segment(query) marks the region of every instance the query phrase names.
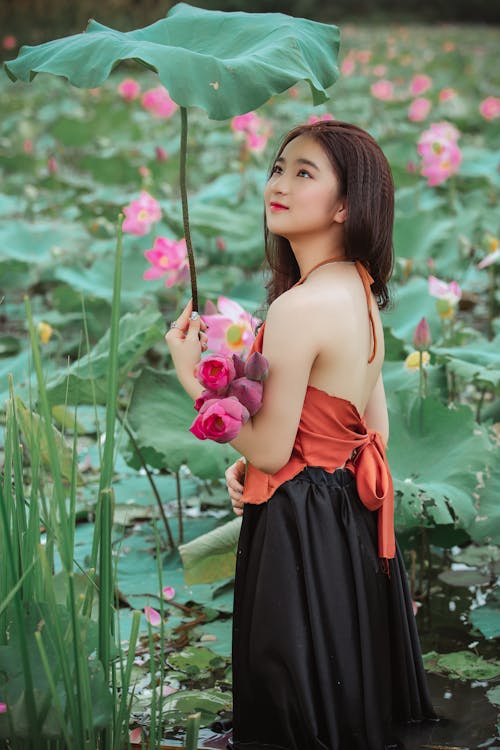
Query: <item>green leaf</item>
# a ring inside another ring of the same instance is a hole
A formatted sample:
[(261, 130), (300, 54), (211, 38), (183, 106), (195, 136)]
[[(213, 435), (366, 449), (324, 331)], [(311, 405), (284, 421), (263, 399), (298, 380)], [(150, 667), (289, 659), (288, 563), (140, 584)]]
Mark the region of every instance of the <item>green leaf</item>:
[(234, 575), (237, 545), (241, 526), (241, 518), (235, 518), (229, 522), (201, 536), (186, 544), (179, 546), (179, 551), (184, 567), (187, 584), (210, 583)]
[(490, 470), (483, 472), (482, 479), (477, 491), (479, 497), (477, 514), (474, 520), (467, 530), (474, 541), (481, 543), (500, 544), (500, 504), (498, 501), (498, 489), (500, 486), (500, 462), (497, 460)]
[(193, 406), (193, 402), (180, 385), (174, 372), (159, 372), (149, 368), (145, 368), (135, 383), (128, 416), (129, 421), (134, 430), (136, 439), (147, 462), (154, 467), (178, 471), (182, 464), (186, 463), (196, 476), (209, 479), (220, 478), (229, 464), (237, 455), (230, 445), (219, 445), (209, 440), (200, 441), (188, 431), (196, 415)]
[(487, 696), (489, 701), (495, 705), (496, 705), (500, 706), (500, 685), (496, 685), (498, 686), (492, 688), (488, 690), (486, 694)]
[[(388, 455), (395, 481), (396, 499), (396, 521), (399, 528), (406, 529), (411, 525), (453, 524), (455, 528), (468, 529), (476, 516), (476, 511), (473, 494), (478, 483), (476, 473), (486, 470), (488, 465), (493, 463), (493, 451), (485, 430), (475, 423), (471, 410), (463, 405), (451, 410), (434, 397), (425, 398), (421, 406), (419, 398), (409, 399), (405, 391), (394, 395), (391, 401), (390, 418), (391, 431)], [(407, 504), (412, 508), (412, 514), (408, 513)]]
[[(51, 404), (94, 404), (105, 404), (107, 396), (107, 384), (109, 361), (109, 330), (89, 353), (89, 354), (78, 360), (69, 367), (67, 372), (60, 375), (47, 383), (47, 393)], [(129, 313), (121, 318), (119, 328), (118, 375), (120, 384), (124, 382), (129, 372), (142, 355), (163, 337), (163, 324), (157, 311), (151, 308), (147, 308), (135, 314)]]
[(500, 600), (495, 596), (491, 601), (484, 605), (475, 609), (470, 612), (470, 621), (472, 625), (484, 635), (487, 639), (491, 639), (500, 637)]
[(226, 661), (217, 654), (208, 648), (200, 646), (188, 646), (182, 650), (168, 655), (167, 660), (170, 666), (174, 669), (192, 674), (195, 670), (200, 672), (219, 668), (226, 665)]
[(500, 662), (496, 661), (488, 661), (472, 652), (466, 651), (453, 652), (442, 655), (434, 651), (423, 655), (425, 669), (430, 672), (443, 675), (462, 680), (486, 680), (491, 679), (500, 675)]
[(228, 710), (232, 707), (232, 702), (230, 693), (223, 693), (213, 689), (206, 690), (180, 690), (168, 696), (162, 703), (162, 718), (168, 721), (175, 717), (176, 724), (186, 721), (189, 715), (200, 711), (202, 722), (205, 726), (215, 719), (222, 711)]
[(100, 86), (119, 62), (131, 59), (158, 73), (159, 78), (177, 104), (184, 107), (194, 106), (203, 107), (212, 119), (224, 119), (257, 108), (272, 96), (287, 89), (300, 80), (308, 81), (315, 105), (328, 99), (326, 90), (338, 77), (337, 58), (339, 43), (339, 31), (335, 26), (292, 17), (277, 13), (230, 13), (202, 10), (180, 2), (171, 9), (167, 17), (145, 28), (123, 33), (91, 20), (85, 32), (32, 47), (23, 46), (16, 60), (6, 63), (7, 74), (13, 79), (31, 81), (38, 72), (45, 72), (66, 77), (73, 85), (84, 88), (94, 88)]
[[(66, 633), (65, 655), (68, 660), (70, 673), (74, 672), (75, 666), (69, 613), (65, 607), (57, 605), (56, 611), (52, 611), (45, 602), (33, 602), (24, 612), (23, 626), (35, 688), (35, 695), (39, 708), (46, 700), (51, 708), (41, 729), (41, 735), (46, 737), (63, 736), (54, 711), (51, 707), (52, 699), (46, 675), (34, 635), (37, 631), (41, 632), (49, 662), (53, 668), (53, 675), (63, 708), (67, 702), (60, 662), (61, 648), (55, 642), (54, 617), (59, 619), (62, 631)], [(13, 722), (15, 737), (34, 737), (33, 728), (30, 723), (25, 704), (25, 680), (21, 661), (19, 657), (21, 632), (15, 627), (10, 627), (10, 640), (7, 645), (0, 646), (0, 673), (2, 677), (2, 695), (13, 708), (11, 717)], [(103, 727), (109, 722), (112, 711), (111, 696), (102, 667), (91, 655), (97, 645), (97, 624), (86, 618), (77, 616), (79, 634), (85, 653), (89, 655), (88, 662), (92, 722), (94, 727)], [(10, 737), (8, 724), (0, 721), (0, 737)]]

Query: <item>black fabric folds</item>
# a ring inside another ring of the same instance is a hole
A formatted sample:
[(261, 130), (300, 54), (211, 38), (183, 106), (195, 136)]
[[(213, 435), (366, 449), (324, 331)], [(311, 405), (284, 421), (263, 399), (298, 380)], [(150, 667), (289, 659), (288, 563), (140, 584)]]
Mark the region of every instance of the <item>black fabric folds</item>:
[(310, 466), (282, 485), (267, 503), (245, 506), (237, 556), (233, 628), (233, 743), (235, 750), (382, 750), (394, 743), (393, 724), (434, 717), (426, 685), (412, 605), (400, 552), (390, 563), (390, 577), (383, 572), (377, 553), (377, 517), (360, 502), (352, 473), (342, 468), (332, 473)]

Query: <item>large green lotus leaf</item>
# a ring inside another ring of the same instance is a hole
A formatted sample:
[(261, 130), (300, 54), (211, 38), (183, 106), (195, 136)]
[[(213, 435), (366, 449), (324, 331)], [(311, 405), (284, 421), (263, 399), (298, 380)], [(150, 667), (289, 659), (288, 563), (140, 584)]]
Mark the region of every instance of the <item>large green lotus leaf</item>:
[(500, 486), (500, 462), (497, 455), (495, 463), (489, 472), (485, 472), (482, 476), (482, 481), (481, 485), (478, 489), (479, 501), (478, 513), (473, 522), (468, 529), (468, 533), (477, 543), (500, 544), (500, 504), (498, 501), (498, 489)]
[(420, 277), (412, 277), (404, 285), (392, 290), (395, 306), (383, 314), (384, 325), (392, 328), (394, 335), (411, 345), (415, 329), (420, 319), (425, 316), (431, 327), (432, 338), (437, 339), (440, 326), (436, 310), (436, 300), (428, 294), (428, 281)]
[(164, 468), (177, 472), (182, 464), (187, 463), (192, 472), (202, 478), (212, 479), (222, 477), (229, 463), (237, 457), (236, 452), (228, 445), (220, 445), (208, 440), (201, 442), (190, 433), (189, 429), (196, 415), (191, 398), (184, 392), (173, 372), (160, 372), (146, 367), (135, 383), (128, 415), (130, 423), (136, 434), (136, 440), (147, 461), (156, 468)]
[(236, 561), (236, 553), (242, 519), (237, 517), (225, 524), (179, 547), (179, 552), (183, 562), (187, 584), (204, 583), (209, 583), (226, 578), (234, 574)]
[(474, 494), (478, 481), (477, 474), (493, 463), (493, 452), (485, 430), (475, 423), (472, 412), (468, 407), (460, 406), (451, 411), (435, 397), (429, 397), (424, 400), (421, 411), (419, 399), (408, 399), (407, 392), (400, 392), (391, 400), (390, 417), (390, 436), (388, 456), (395, 481), (396, 499), (396, 520), (398, 527), (404, 530), (420, 524), (428, 526), (452, 524), (455, 528), (466, 529), (473, 524), (476, 514)]
[(180, 3), (171, 9), (167, 17), (145, 28), (123, 33), (91, 20), (85, 32), (32, 47), (23, 47), (16, 60), (6, 63), (7, 74), (13, 79), (29, 81), (40, 71), (62, 76), (78, 87), (94, 88), (103, 83), (117, 64), (124, 60), (133, 60), (156, 72), (175, 102), (183, 107), (196, 106), (204, 108), (212, 119), (225, 119), (259, 107), (273, 95), (282, 92), (300, 80), (306, 80), (311, 88), (314, 104), (319, 104), (327, 98), (326, 88), (332, 85), (338, 76), (337, 58), (339, 43), (339, 30), (334, 26), (292, 17), (278, 13), (263, 14), (255, 13), (208, 11)]

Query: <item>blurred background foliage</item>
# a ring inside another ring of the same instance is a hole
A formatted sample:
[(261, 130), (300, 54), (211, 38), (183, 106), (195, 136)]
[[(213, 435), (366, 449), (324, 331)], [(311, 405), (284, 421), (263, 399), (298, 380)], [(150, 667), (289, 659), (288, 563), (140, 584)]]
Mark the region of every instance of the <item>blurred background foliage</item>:
[[(333, 3), (316, 0), (198, 0), (189, 4), (210, 10), (257, 12), (280, 12), (321, 21), (337, 23), (349, 21), (359, 21), (363, 23), (407, 22), (411, 21), (488, 24), (500, 24), (500, 3), (489, 0), (477, 0), (473, 3), (468, 0), (358, 0), (337, 0)], [(68, 34), (84, 31), (89, 18), (95, 18), (101, 22), (124, 31), (147, 25), (165, 16), (175, 3), (169, 0), (108, 0), (104, 3), (93, 0), (80, 0), (74, 3), (63, 0), (3, 0), (0, 4), (0, 29), (16, 35), (21, 43), (34, 44)]]

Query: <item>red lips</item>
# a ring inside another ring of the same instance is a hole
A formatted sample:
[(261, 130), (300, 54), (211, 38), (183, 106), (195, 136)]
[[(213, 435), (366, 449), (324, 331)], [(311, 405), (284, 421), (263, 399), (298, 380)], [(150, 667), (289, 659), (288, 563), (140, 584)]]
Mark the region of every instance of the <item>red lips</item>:
[(271, 202), (270, 205), (271, 210), (278, 210), (276, 211), (283, 210), (288, 210), (288, 207), (276, 202)]

